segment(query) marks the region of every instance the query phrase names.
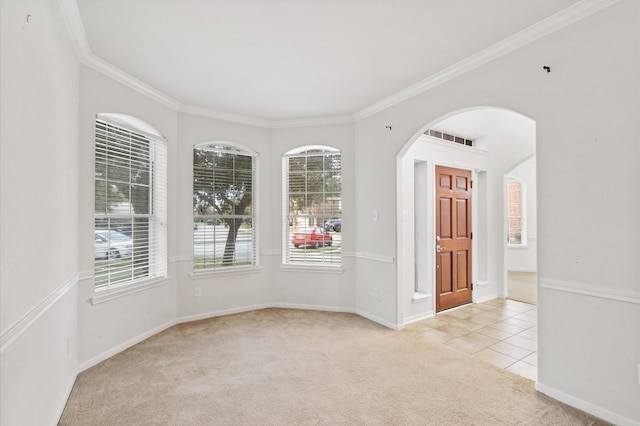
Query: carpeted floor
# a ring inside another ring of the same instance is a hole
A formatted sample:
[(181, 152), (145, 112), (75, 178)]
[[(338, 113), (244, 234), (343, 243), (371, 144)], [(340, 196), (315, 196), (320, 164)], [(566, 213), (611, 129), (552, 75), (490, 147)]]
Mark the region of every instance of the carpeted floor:
[(83, 372), (79, 376), (60, 421), (60, 425), (542, 425), (597, 425), (605, 423), (536, 392), (532, 381), (487, 364), (410, 331), (393, 331), (353, 314), (281, 309), (265, 309), (175, 326)]

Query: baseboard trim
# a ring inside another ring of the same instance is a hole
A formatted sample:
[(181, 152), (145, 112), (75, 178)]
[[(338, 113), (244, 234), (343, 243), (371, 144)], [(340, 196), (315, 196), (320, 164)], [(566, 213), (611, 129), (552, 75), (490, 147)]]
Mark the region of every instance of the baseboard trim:
[(334, 306), (312, 305), (303, 304), (283, 303), (276, 303), (270, 306), (274, 308), (293, 309), (305, 310), (324, 311), (328, 312), (351, 313), (355, 313), (353, 308)]
[(585, 412), (607, 421), (620, 426), (639, 426), (640, 422), (635, 421), (632, 419), (625, 417), (606, 409), (571, 395), (549, 386), (537, 382), (535, 386), (536, 390), (552, 398), (581, 410)]
[(61, 400), (58, 408), (55, 413), (54, 420), (53, 424), (58, 424), (61, 418), (76, 381), (78, 373), (71, 375), (69, 382)]
[(117, 354), (141, 342), (146, 339), (155, 335), (177, 324), (175, 320), (171, 320), (130, 339), (106, 351), (99, 355), (94, 357), (78, 365), (78, 372), (80, 373)]
[(405, 318), (402, 324), (402, 327), (406, 327), (406, 326), (419, 321), (430, 318), (435, 316), (435, 313), (432, 311), (428, 311), (430, 312), (422, 313)]
[(354, 309), (354, 313), (363, 317), (393, 330), (401, 330), (404, 326), (401, 324), (395, 324), (373, 315), (358, 309)]
[(235, 308), (227, 309), (216, 311), (211, 311), (204, 313), (185, 316), (179, 317), (175, 323), (179, 324), (222, 316), (234, 314), (269, 308), (273, 306), (272, 304), (257, 304), (253, 305)]

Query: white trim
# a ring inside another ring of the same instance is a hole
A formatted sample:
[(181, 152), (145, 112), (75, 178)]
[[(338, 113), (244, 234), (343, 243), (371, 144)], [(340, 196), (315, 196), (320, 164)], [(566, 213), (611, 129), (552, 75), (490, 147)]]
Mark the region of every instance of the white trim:
[(341, 267), (328, 265), (321, 266), (321, 265), (294, 264), (293, 264), (282, 264), (280, 267), (281, 270), (285, 272), (311, 272), (318, 273), (337, 274), (341, 274), (345, 272), (345, 269)]
[(177, 110), (180, 106), (179, 102), (127, 73), (119, 69), (93, 54), (89, 54), (80, 58), (80, 61), (87, 66), (103, 74), (124, 85), (173, 110)]
[(77, 5), (76, 0), (58, 0), (71, 40), (81, 62), (101, 73), (177, 111), (266, 128), (282, 128), (306, 126), (350, 123), (358, 121), (431, 89), (539, 39), (616, 3), (621, 0), (583, 0), (485, 49), (426, 78), (421, 81), (348, 116), (344, 115), (303, 119), (281, 120), (273, 121), (181, 104), (176, 100), (95, 56), (91, 53)]
[(61, 418), (76, 381), (78, 373), (77, 368), (69, 378), (69, 381), (65, 390), (62, 395), (62, 398), (60, 398), (58, 407), (55, 412), (54, 417), (56, 420), (54, 424), (57, 424)]
[(394, 264), (395, 262), (395, 258), (391, 256), (388, 256), (373, 254), (358, 252), (352, 253), (343, 253), (343, 257), (353, 257), (359, 259), (364, 259), (378, 262)]
[(536, 382), (535, 386), (536, 390), (552, 398), (590, 414), (619, 426), (636, 426), (640, 425), (640, 422), (637, 422), (632, 419), (613, 412), (602, 407), (593, 404), (549, 386)]
[(75, 274), (61, 286), (50, 294), (15, 323), (6, 330), (0, 337), (0, 353), (4, 352), (8, 346), (12, 343), (21, 335), (37, 320), (69, 291), (79, 282), (78, 274)]
[(268, 120), (247, 116), (241, 115), (215, 110), (214, 110), (187, 105), (180, 105), (177, 111), (180, 112), (211, 118), (237, 123), (250, 125), (258, 127), (271, 128), (271, 122)]
[(319, 311), (330, 312), (347, 313), (356, 314), (354, 308), (334, 306), (314, 305), (301, 304), (287, 303), (276, 303), (271, 306), (273, 308), (289, 309), (306, 310)]
[(545, 289), (565, 292), (606, 299), (635, 304), (640, 305), (640, 291), (615, 289), (603, 286), (598, 286), (559, 280), (540, 278), (539, 280), (541, 287)]
[(202, 320), (216, 317), (253, 311), (271, 308), (274, 305), (268, 304), (255, 304), (257, 305), (243, 306), (245, 307), (232, 308), (223, 310), (191, 315), (180, 317), (178, 317), (176, 323), (179, 324)]
[(319, 117), (301, 119), (281, 120), (272, 121), (270, 127), (276, 129), (282, 128), (305, 127), (340, 124), (354, 124), (354, 119), (352, 115), (337, 115), (339, 116)]
[(435, 317), (435, 313), (432, 311), (428, 312), (425, 312), (414, 315), (404, 319), (405, 320), (401, 323), (403, 328), (410, 324), (423, 320), (430, 318)]
[(280, 255), (282, 254), (281, 250), (261, 250), (260, 253), (261, 256), (271, 256)]
[(78, 367), (78, 374), (121, 352), (171, 327), (177, 324), (175, 320), (171, 320), (159, 326), (155, 327), (116, 346), (82, 363)]
[(379, 324), (388, 328), (395, 330), (401, 330), (404, 326), (401, 324), (395, 324), (381, 318), (358, 309), (355, 309), (353, 312), (363, 317)]
[(428, 301), (432, 299), (432, 295), (420, 292), (416, 292), (412, 295), (411, 299), (413, 303), (422, 303)]
[(358, 121), (391, 107), (397, 104), (420, 94), (492, 61), (584, 18), (598, 11), (616, 3), (621, 0), (583, 0), (497, 43), (450, 66), (418, 82), (353, 114), (354, 121)]
[(212, 278), (227, 276), (240, 275), (250, 275), (255, 274), (261, 271), (262, 267), (260, 266), (250, 266), (246, 267), (227, 267), (215, 268), (193, 271), (188, 276), (193, 280)]
[(173, 256), (175, 257), (170, 257), (169, 260), (170, 263), (175, 263), (182, 262), (191, 261), (194, 259), (190, 256)]
[(108, 287), (99, 289), (95, 289), (95, 295), (90, 298), (91, 304), (95, 305), (123, 297), (125, 296), (152, 288), (167, 284), (169, 281), (169, 277), (163, 277), (161, 278), (154, 278), (137, 283), (126, 284), (115, 286), (111, 288)]

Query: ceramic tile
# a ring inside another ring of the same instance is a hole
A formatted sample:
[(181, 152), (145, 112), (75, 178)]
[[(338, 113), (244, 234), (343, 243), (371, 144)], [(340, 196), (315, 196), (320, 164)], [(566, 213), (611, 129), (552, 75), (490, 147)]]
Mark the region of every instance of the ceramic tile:
[(518, 361), (517, 359), (492, 350), (487, 348), (472, 354), (472, 357), (476, 358), (500, 368), (506, 368), (511, 365)]
[(519, 375), (531, 379), (529, 380), (537, 381), (537, 367), (522, 361), (519, 361), (506, 368), (506, 370)]
[(493, 350), (512, 357), (517, 359), (521, 359), (529, 355), (535, 351), (525, 349), (518, 346), (501, 341), (489, 347), (489, 348)]

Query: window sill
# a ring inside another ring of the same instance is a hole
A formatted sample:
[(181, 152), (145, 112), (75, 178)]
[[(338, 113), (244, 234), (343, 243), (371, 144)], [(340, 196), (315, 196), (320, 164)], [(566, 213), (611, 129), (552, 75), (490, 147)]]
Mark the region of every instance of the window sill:
[(222, 276), (245, 275), (249, 275), (254, 274), (260, 272), (262, 268), (259, 266), (250, 266), (248, 267), (231, 267), (214, 269), (194, 272), (191, 272), (189, 275), (192, 280), (220, 277)]
[(507, 244), (507, 248), (510, 249), (529, 249), (529, 246), (525, 244), (513, 245), (515, 244)]
[(431, 295), (424, 293), (419, 292), (415, 292), (412, 297), (412, 302), (415, 303), (425, 302), (431, 299)]
[(337, 266), (327, 266), (305, 265), (300, 265), (284, 264), (279, 268), (284, 272), (311, 272), (333, 274), (341, 274), (345, 272), (344, 268)]
[(99, 304), (135, 293), (159, 286), (163, 285), (169, 282), (168, 277), (164, 277), (162, 278), (154, 278), (139, 282), (128, 284), (124, 284), (111, 288), (97, 289), (95, 295), (90, 300), (92, 305), (96, 305)]

